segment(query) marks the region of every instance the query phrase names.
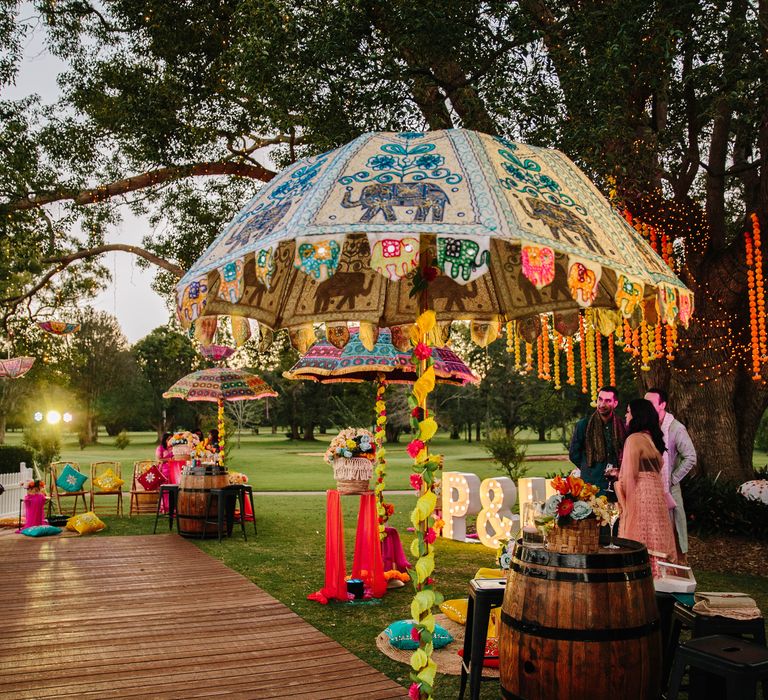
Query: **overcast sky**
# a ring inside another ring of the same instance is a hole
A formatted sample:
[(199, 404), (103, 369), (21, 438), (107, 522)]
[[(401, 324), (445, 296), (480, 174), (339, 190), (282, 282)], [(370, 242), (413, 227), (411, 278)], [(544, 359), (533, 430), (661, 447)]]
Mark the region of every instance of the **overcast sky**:
[[(143, 337), (154, 328), (167, 322), (169, 312), (163, 299), (151, 290), (150, 286), (155, 274), (155, 267), (145, 271), (138, 268), (134, 256), (127, 253), (119, 252), (105, 254), (101, 259), (103, 263), (111, 272), (113, 279), (106, 290), (99, 295), (93, 305), (97, 308), (111, 313), (117, 317), (128, 340), (132, 343)], [(45, 50), (41, 32), (35, 32), (27, 43), (24, 61), (17, 79), (16, 86), (5, 90), (3, 96), (9, 99), (16, 99), (35, 93), (39, 94), (45, 102), (54, 102), (59, 92), (55, 78), (63, 65)], [(107, 241), (141, 245), (142, 239), (151, 229), (147, 221), (133, 217), (127, 210), (121, 225), (110, 230)], [(31, 12), (26, 6), (21, 12)]]

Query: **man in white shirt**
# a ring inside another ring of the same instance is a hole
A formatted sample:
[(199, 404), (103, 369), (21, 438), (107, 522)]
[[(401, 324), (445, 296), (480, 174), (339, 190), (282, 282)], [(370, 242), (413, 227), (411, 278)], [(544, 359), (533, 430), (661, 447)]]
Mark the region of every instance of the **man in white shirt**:
[[(692, 470), (696, 463), (696, 452), (685, 427), (666, 410), (668, 396), (665, 390), (653, 387), (647, 391), (644, 398), (652, 403), (657, 412), (667, 450), (663, 453), (665, 489), (674, 501), (673, 517), (680, 558), (680, 563), (684, 563), (688, 548), (687, 525), (680, 484), (683, 478)], [(672, 507), (672, 500), (668, 503)]]

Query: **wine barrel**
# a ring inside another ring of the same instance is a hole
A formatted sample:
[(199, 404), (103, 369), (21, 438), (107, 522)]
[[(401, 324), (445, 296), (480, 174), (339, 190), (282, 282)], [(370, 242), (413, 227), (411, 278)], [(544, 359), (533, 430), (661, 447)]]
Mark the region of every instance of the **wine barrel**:
[(563, 554), (517, 545), (502, 606), (499, 646), (501, 697), (516, 700), (599, 700), (603, 698), (649, 700), (659, 698), (662, 666), (660, 624), (647, 550), (641, 543), (617, 538), (618, 549), (601, 549), (595, 554)]
[[(217, 537), (217, 499), (212, 499), (207, 515), (206, 508), (210, 489), (223, 488), (228, 485), (228, 473), (226, 467), (216, 464), (196, 464), (185, 467), (180, 478), (177, 505), (178, 532), (183, 536), (195, 538)], [(212, 521), (212, 524), (204, 524), (204, 521)]]

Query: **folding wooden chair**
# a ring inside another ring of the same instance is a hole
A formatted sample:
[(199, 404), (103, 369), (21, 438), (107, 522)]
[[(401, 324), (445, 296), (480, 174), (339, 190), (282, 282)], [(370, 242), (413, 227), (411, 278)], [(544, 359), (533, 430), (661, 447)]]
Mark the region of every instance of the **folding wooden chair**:
[(157, 504), (159, 496), (159, 483), (157, 488), (152, 490), (145, 489), (142, 484), (138, 481), (138, 477), (154, 465), (153, 460), (142, 460), (134, 462), (132, 486), (130, 492), (130, 500), (129, 517), (133, 515), (135, 509), (136, 514), (149, 513), (155, 514), (157, 509)]
[(87, 512), (88, 508), (85, 496), (87, 492), (84, 488), (76, 491), (66, 491), (58, 488), (56, 482), (60, 475), (62, 470), (68, 465), (76, 471), (82, 473), (78, 463), (61, 461), (51, 463), (50, 468), (50, 499), (48, 509), (49, 516), (54, 499), (56, 500), (58, 512), (63, 514), (61, 503), (61, 498), (74, 497), (74, 505), (72, 515), (75, 515), (77, 511), (78, 497), (82, 497), (83, 503), (83, 512)]
[(121, 466), (120, 462), (114, 461), (101, 461), (91, 463), (90, 468), (90, 480), (91, 484), (90, 497), (90, 510), (95, 512), (95, 498), (98, 497), (108, 496), (117, 497), (116, 514), (123, 515), (123, 499), (122, 486), (118, 486), (116, 490), (107, 491), (99, 490), (94, 480), (109, 469), (111, 469), (115, 476), (119, 479), (121, 478)]

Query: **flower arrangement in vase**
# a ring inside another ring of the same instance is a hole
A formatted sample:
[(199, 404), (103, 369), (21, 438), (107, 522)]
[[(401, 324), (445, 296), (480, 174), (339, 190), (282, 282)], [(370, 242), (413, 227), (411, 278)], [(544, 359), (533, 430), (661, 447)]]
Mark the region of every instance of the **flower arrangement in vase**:
[(331, 442), (325, 454), (324, 460), (334, 467), (334, 477), (337, 481), (337, 487), (340, 493), (362, 493), (369, 490), (369, 481), (372, 475), (376, 449), (373, 434), (367, 430), (359, 428), (347, 428), (339, 432)]
[(194, 446), (191, 453), (192, 457), (199, 460), (205, 464), (213, 464), (220, 463), (222, 455), (219, 446), (211, 442), (210, 438), (206, 438)]
[(200, 441), (198, 436), (188, 431), (182, 431), (171, 435), (170, 444), (175, 459), (188, 459), (194, 448)]
[(547, 539), (547, 549), (564, 553), (584, 553), (596, 551), (599, 545), (599, 526), (610, 524), (609, 504), (605, 496), (597, 497), (598, 487), (574, 476), (557, 476), (550, 482), (556, 493), (548, 498), (544, 506), (544, 514), (551, 518), (553, 527), (549, 532)]

